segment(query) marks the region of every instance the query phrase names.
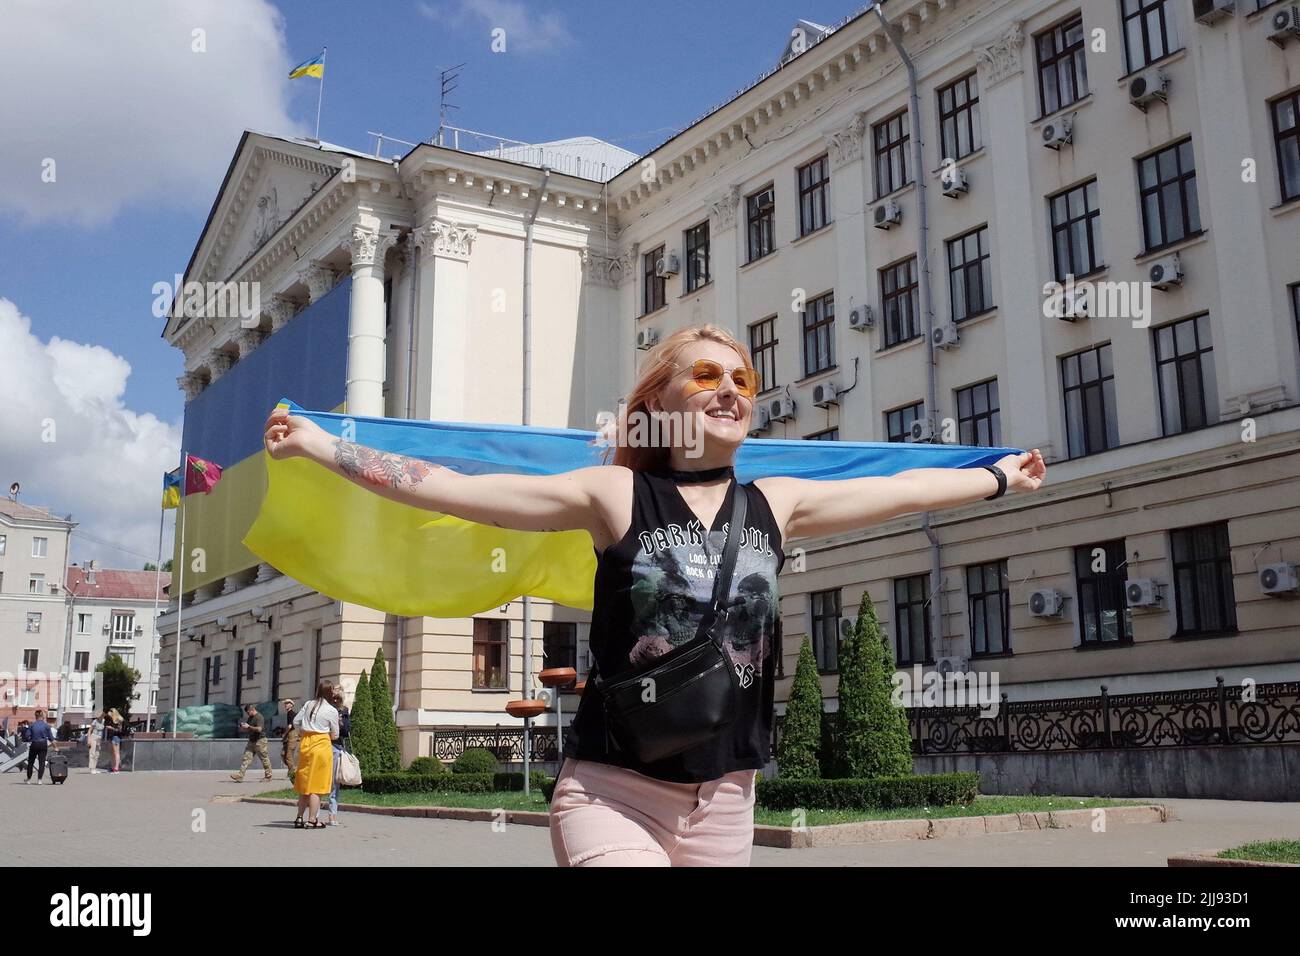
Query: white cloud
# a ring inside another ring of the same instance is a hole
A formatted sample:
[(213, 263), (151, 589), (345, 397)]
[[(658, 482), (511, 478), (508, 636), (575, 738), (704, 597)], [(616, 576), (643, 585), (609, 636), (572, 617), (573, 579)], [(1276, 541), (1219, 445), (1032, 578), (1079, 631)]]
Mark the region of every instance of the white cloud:
[[(179, 462), (180, 426), (162, 421), (151, 413), (136, 414), (122, 403), (131, 364), (105, 348), (52, 337), (47, 343), (31, 332), (31, 322), (10, 300), (0, 297), (0, 403), (4, 424), (0, 431), (0, 481), (6, 489), (13, 480), (23, 485), (20, 502), (49, 507), (57, 515), (71, 514), (79, 526), (74, 531), (71, 561), (96, 557), (104, 567), (141, 568), (145, 556), (156, 557), (162, 475)], [(121, 546), (134, 554), (90, 542), (78, 533)], [(164, 540), (164, 561), (169, 555), (171, 537)]]
[[(286, 75), (296, 62), (285, 47), (282, 16), (267, 0), (187, 0), (183, 3), (103, 2), (52, 3), (47, 0), (5, 0), (4, 25), (0, 32), (0, 116), (0, 212), (18, 213), (25, 221), (98, 225), (109, 221), (124, 205), (149, 203), (172, 207), (207, 208), (244, 128), (297, 136), (309, 130), (288, 116), (289, 97), (296, 89)], [(43, 182), (46, 160), (53, 160), (54, 182)], [(195, 52), (197, 29), (207, 52)]]
[(433, 21), (453, 27), (481, 30), (484, 49), (489, 49), (493, 39), (492, 32), (499, 28), (504, 30), (505, 52), (533, 53), (558, 51), (572, 46), (575, 38), (558, 13), (529, 11), (521, 0), (450, 0), (441, 4), (423, 2), (418, 5), (421, 13)]

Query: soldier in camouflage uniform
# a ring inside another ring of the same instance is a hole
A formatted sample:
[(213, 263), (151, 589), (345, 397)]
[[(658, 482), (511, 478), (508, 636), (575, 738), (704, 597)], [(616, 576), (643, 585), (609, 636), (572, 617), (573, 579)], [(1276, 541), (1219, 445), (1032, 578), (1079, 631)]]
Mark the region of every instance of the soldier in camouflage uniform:
[(237, 783), (242, 781), (254, 757), (260, 758), (264, 771), (264, 780), (272, 780), (272, 768), (265, 736), (263, 732), (265, 721), (252, 704), (245, 706), (246, 720), (240, 723), (240, 729), (248, 733), (248, 742), (242, 757), (239, 771), (230, 775)]
[(287, 724), (282, 741), (282, 759), (287, 769), (287, 777), (292, 785), (296, 774), (299, 758), (299, 729), (293, 725), (296, 714), (293, 699), (286, 699), (281, 703), (284, 705)]

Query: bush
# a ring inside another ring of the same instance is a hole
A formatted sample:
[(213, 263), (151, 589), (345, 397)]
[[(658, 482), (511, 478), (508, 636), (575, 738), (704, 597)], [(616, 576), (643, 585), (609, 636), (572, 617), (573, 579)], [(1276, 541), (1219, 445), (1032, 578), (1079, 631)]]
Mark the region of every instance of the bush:
[(853, 631), (842, 643), (839, 655), (840, 675), (834, 736), (836, 777), (849, 778), (899, 777), (912, 774), (911, 736), (905, 708), (894, 705), (892, 680), (895, 670), (892, 648), (878, 622), (870, 595), (864, 591)]
[(467, 748), (454, 761), (451, 769), (454, 774), (472, 774), (495, 773), (498, 767), (497, 760), (491, 752), (484, 748)]
[(357, 757), (364, 778), (382, 771), (377, 755), (375, 724), (367, 674), (363, 669), (358, 681), (350, 714), (351, 719), (350, 742), (353, 754)]
[(762, 781), (756, 788), (756, 802), (765, 809), (780, 810), (807, 809), (838, 809), (865, 810), (912, 806), (941, 806), (970, 803), (978, 794), (980, 776), (978, 772), (959, 772), (944, 774), (820, 780), (782, 778)]
[[(487, 793), (523, 790), (523, 774), (518, 772), (508, 773), (486, 773), (438, 774), (400, 773), (380, 773), (364, 778), (362, 788), (365, 792), (381, 794), (427, 792)], [(545, 793), (553, 790), (555, 780), (537, 771), (532, 777), (531, 785)]]
[(370, 673), (370, 698), (375, 730), (375, 753), (377, 768), (380, 772), (397, 772), (401, 770), (401, 754), (398, 733), (395, 722), (384, 657), (381, 649), (376, 651), (374, 663)]
[(413, 759), (406, 772), (413, 774), (438, 775), (447, 775), (448, 771), (445, 765), (439, 759), (429, 756), (423, 756)]
[(809, 640), (805, 638), (799, 654), (791, 692), (782, 723), (782, 730), (777, 749), (777, 762), (782, 778), (817, 778), (819, 774), (818, 755), (823, 706), (821, 685), (816, 662)]

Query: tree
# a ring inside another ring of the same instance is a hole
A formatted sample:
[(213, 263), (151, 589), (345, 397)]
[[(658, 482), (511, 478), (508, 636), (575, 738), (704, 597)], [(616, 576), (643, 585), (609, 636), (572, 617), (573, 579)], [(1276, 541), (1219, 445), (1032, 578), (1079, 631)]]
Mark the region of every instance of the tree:
[[(105, 661), (95, 667), (96, 674), (102, 674), (102, 682), (105, 698), (102, 706), (96, 702), (96, 713), (105, 709), (117, 708), (124, 720), (129, 723), (131, 702), (134, 696), (134, 689), (141, 676), (139, 671), (126, 664), (118, 654), (109, 654)], [(94, 703), (99, 680), (94, 680), (91, 687), (92, 701)]]
[(817, 779), (820, 774), (818, 754), (821, 744), (821, 730), (823, 706), (821, 684), (814, 655), (809, 641), (806, 637), (801, 647), (790, 696), (782, 725), (782, 734), (778, 744), (777, 759), (780, 777), (792, 779)]
[(363, 669), (358, 682), (350, 715), (350, 743), (352, 751), (360, 765), (363, 775), (376, 773), (380, 770), (376, 756), (375, 725), (369, 683), (366, 673)]
[(383, 654), (381, 648), (376, 654), (370, 677), (370, 689), (371, 707), (374, 719), (377, 763), (380, 772), (398, 772), (402, 770), (401, 754), (397, 729), (395, 723)]
[[(169, 558), (163, 564), (162, 571), (165, 573), (170, 573), (172, 569), (172, 563), (173, 559)], [(150, 562), (146, 562), (144, 566), (143, 570), (148, 571), (157, 571), (158, 567), (156, 563)]]
[(864, 591), (855, 625), (851, 633), (842, 643), (839, 656), (840, 672), (837, 719), (835, 733), (840, 764), (838, 772), (848, 777), (898, 776), (912, 773), (911, 738), (905, 709), (894, 705), (891, 700), (894, 665), (893, 653), (875, 615), (874, 605), (868, 593)]

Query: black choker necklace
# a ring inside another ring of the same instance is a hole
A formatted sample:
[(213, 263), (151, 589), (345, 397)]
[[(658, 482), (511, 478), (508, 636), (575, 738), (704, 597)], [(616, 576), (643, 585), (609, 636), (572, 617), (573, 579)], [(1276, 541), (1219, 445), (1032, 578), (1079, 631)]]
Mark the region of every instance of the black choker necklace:
[(709, 469), (680, 471), (664, 466), (651, 471), (657, 476), (667, 478), (677, 483), (700, 483), (712, 481), (725, 477), (730, 478), (734, 477), (734, 466), (725, 466)]

